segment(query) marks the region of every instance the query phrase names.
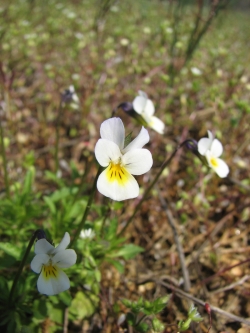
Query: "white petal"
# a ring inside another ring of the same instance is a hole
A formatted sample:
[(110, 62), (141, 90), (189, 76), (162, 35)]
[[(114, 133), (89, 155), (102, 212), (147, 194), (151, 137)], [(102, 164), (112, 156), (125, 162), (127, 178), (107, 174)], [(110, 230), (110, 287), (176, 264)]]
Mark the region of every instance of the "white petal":
[(101, 138), (104, 139), (111, 141), (117, 144), (120, 149), (123, 149), (124, 145), (125, 135), (125, 131), (124, 126), (120, 118), (110, 118), (102, 123), (100, 129)]
[(76, 262), (76, 257), (77, 259), (76, 253), (74, 250), (70, 249), (66, 249), (56, 253), (52, 260), (52, 264), (54, 265), (54, 264), (58, 267), (63, 268), (67, 268), (75, 264)]
[(68, 245), (69, 245), (70, 241), (70, 236), (68, 232), (66, 232), (63, 238), (59, 244), (55, 249), (53, 252), (54, 254), (60, 251), (65, 250)]
[(144, 111), (145, 114), (149, 117), (151, 117), (155, 112), (155, 108), (153, 102), (149, 99), (148, 99), (145, 106)]
[(53, 246), (45, 239), (42, 239), (38, 240), (35, 244), (35, 254), (47, 253), (51, 253), (54, 249), (54, 246)]
[(67, 276), (61, 269), (57, 268), (57, 277), (48, 278), (44, 278), (43, 274), (41, 273), (38, 279), (37, 284), (38, 291), (43, 294), (50, 296), (55, 295), (66, 290), (70, 288), (70, 282)]
[(139, 187), (137, 182), (132, 175), (127, 172), (125, 172), (125, 179), (122, 181), (116, 178), (112, 181), (110, 181), (108, 173), (108, 168), (101, 173), (101, 174), (98, 179), (97, 184), (97, 188), (99, 192), (108, 197), (114, 200), (119, 201), (137, 197), (139, 194)]
[(143, 113), (147, 102), (147, 98), (144, 96), (138, 96), (134, 99), (133, 104), (133, 109), (139, 114)]
[(104, 167), (108, 166), (111, 161), (118, 161), (121, 156), (122, 156), (120, 150), (120, 149), (117, 144), (111, 141), (104, 139), (99, 139), (95, 147), (95, 155), (97, 160), (100, 165)]
[(217, 162), (212, 164), (208, 160), (209, 164), (217, 174), (219, 177), (224, 178), (228, 175), (229, 171), (229, 167), (228, 166), (222, 159), (218, 158), (215, 158), (213, 159)]
[(40, 273), (42, 268), (43, 263), (44, 264), (47, 264), (50, 258), (50, 256), (46, 254), (37, 254), (33, 259), (31, 262), (31, 269), (36, 273)]
[(151, 120), (149, 124), (150, 127), (160, 134), (164, 134), (165, 124), (158, 118), (154, 116), (153, 117), (152, 115)]
[(131, 150), (124, 155), (122, 159), (122, 163), (124, 164), (126, 170), (130, 173), (134, 175), (140, 175), (145, 173), (151, 169), (153, 162), (152, 156), (149, 150), (145, 149), (134, 149), (136, 150)]
[(221, 143), (218, 139), (214, 139), (213, 141), (210, 149), (211, 153), (214, 157), (218, 157), (222, 155), (223, 151), (223, 147)]
[(212, 132), (208, 130), (207, 129), (208, 135), (208, 137), (211, 141), (212, 143), (213, 137), (214, 139)]
[(148, 95), (143, 91), (139, 90), (138, 92), (139, 96), (142, 96), (146, 98), (147, 99), (148, 99)]
[(130, 150), (139, 149), (137, 148), (142, 148), (145, 144), (149, 142), (149, 134), (147, 130), (143, 127), (142, 128), (139, 134), (132, 142), (128, 144), (128, 146), (124, 148), (122, 152), (125, 153), (129, 151)]
[(203, 138), (198, 141), (198, 152), (202, 155), (204, 156), (209, 149), (210, 149), (212, 142), (213, 141), (209, 138)]

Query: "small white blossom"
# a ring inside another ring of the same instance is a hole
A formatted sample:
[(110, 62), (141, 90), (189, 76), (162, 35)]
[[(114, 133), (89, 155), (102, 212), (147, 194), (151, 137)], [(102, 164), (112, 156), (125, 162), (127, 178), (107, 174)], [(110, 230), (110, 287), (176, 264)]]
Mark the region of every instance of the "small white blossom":
[(223, 147), (221, 143), (218, 139), (214, 139), (212, 134), (209, 130), (208, 133), (208, 138), (203, 138), (199, 140), (198, 145), (198, 152), (202, 155), (206, 157), (209, 166), (217, 173), (219, 177), (224, 178), (228, 175), (229, 171), (228, 165), (221, 159), (219, 157), (222, 155), (223, 151)]
[(148, 125), (150, 127), (160, 134), (164, 133), (165, 124), (158, 118), (154, 116), (155, 110), (153, 102), (149, 99), (146, 93), (142, 91), (137, 92), (139, 95), (134, 99), (133, 104), (133, 108), (137, 113), (141, 115)]
[(39, 292), (50, 296), (55, 295), (66, 290), (70, 288), (70, 282), (67, 276), (63, 271), (62, 268), (67, 268), (75, 264), (76, 260), (76, 254), (74, 250), (66, 248), (70, 242), (70, 237), (67, 231), (60, 243), (56, 248), (52, 245), (45, 239), (40, 239), (36, 242), (35, 247), (35, 253), (36, 255), (33, 259), (31, 263), (31, 269), (36, 273), (40, 274), (37, 283), (37, 287)]
[(80, 234), (80, 238), (85, 239), (91, 239), (95, 237), (95, 232), (91, 229), (90, 228), (88, 229), (82, 230)]
[(202, 75), (202, 71), (200, 69), (196, 67), (192, 67), (191, 70), (192, 74), (196, 76), (198, 76)]
[(100, 129), (101, 139), (99, 139), (95, 147), (95, 156), (100, 165), (107, 168), (100, 174), (97, 183), (98, 191), (104, 195), (118, 201), (124, 200), (137, 197), (139, 194), (139, 186), (133, 175), (140, 175), (149, 171), (153, 163), (152, 156), (149, 150), (141, 148), (149, 141), (149, 135), (147, 130), (143, 127), (137, 137), (125, 147), (125, 130), (122, 122), (120, 118), (112, 118), (103, 122)]

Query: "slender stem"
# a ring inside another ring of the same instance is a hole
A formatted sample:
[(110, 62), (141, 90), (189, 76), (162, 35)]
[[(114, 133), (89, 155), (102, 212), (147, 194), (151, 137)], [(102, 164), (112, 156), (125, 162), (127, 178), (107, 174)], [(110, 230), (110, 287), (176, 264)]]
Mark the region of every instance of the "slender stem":
[(135, 328), (138, 327), (138, 326), (147, 316), (145, 313), (138, 321), (135, 326)]
[(9, 304), (11, 304), (12, 298), (18, 281), (21, 274), (27, 258), (35, 240), (37, 238), (38, 234), (41, 230), (39, 229), (34, 232), (31, 238), (29, 243), (22, 260), (19, 266), (17, 273), (13, 282), (9, 296)]
[(103, 219), (100, 233), (101, 237), (105, 236), (104, 235), (104, 230), (107, 219), (110, 215), (112, 211), (112, 206), (113, 200), (111, 199), (107, 199), (110, 201), (106, 202), (106, 205), (105, 204), (104, 202), (105, 207), (106, 206), (109, 206), (108, 207), (108, 208), (105, 215)]
[(58, 155), (59, 151), (59, 146), (60, 132), (61, 116), (62, 116), (63, 104), (62, 100), (61, 99), (58, 110), (58, 115), (56, 121), (56, 134), (55, 151), (55, 170), (56, 174), (57, 174), (59, 167), (59, 159)]
[(170, 163), (177, 152), (179, 148), (183, 147), (183, 146), (193, 140), (189, 140), (186, 140), (176, 147), (176, 148), (170, 156), (170, 157), (165, 160), (162, 165), (159, 171), (152, 182), (149, 186), (144, 193), (142, 198), (136, 207), (132, 215), (131, 215), (123, 229), (122, 229), (118, 235), (119, 238), (124, 232), (125, 232), (127, 228), (133, 220), (133, 219), (143, 203), (147, 197), (149, 193), (154, 186), (158, 180), (163, 171), (168, 165)]
[(87, 217), (92, 204), (93, 199), (96, 191), (96, 186), (97, 180), (101, 172), (102, 168), (100, 165), (99, 167), (95, 178), (91, 192), (89, 196), (87, 204), (81, 221), (78, 227), (70, 244), (71, 248), (79, 236), (79, 235), (85, 224), (86, 220)]
[(2, 125), (1, 120), (0, 123), (0, 132), (1, 148), (1, 153), (3, 162), (4, 174), (4, 179), (6, 191), (7, 197), (10, 198), (10, 194), (9, 183), (8, 175), (7, 164), (6, 155), (4, 141), (4, 137)]
[(86, 184), (85, 180), (88, 173), (92, 165), (93, 160), (89, 161), (86, 162), (86, 167), (81, 177), (81, 181), (77, 191), (73, 199), (73, 201), (72, 205), (76, 202), (79, 197), (80, 196), (85, 184)]

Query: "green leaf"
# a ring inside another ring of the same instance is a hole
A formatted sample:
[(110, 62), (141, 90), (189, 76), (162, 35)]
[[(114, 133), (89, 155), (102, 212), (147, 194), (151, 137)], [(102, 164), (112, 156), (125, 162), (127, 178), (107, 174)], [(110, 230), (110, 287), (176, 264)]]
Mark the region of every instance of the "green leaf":
[(20, 258), (20, 255), (22, 251), (19, 249), (21, 248), (11, 243), (0, 243), (0, 249), (2, 250), (9, 255), (17, 260), (21, 259)]
[(0, 276), (0, 299), (5, 300), (8, 298), (9, 294), (8, 281), (2, 276)]
[(64, 304), (65, 305), (68, 307), (71, 305), (72, 299), (72, 298), (69, 292), (67, 291), (63, 292), (62, 292), (58, 294), (58, 297)]
[(124, 265), (122, 264), (118, 261), (107, 258), (106, 261), (110, 262), (118, 271), (118, 272), (122, 274), (123, 272), (124, 274)]
[(62, 179), (58, 178), (56, 174), (49, 171), (45, 171), (45, 175), (48, 180), (51, 180), (55, 182), (59, 187), (63, 187), (64, 185), (64, 183)]
[(27, 171), (24, 182), (23, 187), (22, 193), (24, 194), (28, 194), (31, 193), (32, 189), (32, 186), (35, 174), (35, 169), (36, 168), (32, 167)]
[[(5, 269), (10, 267), (14, 265), (16, 261), (16, 259), (12, 256), (10, 256), (10, 255), (6, 253), (2, 253), (0, 256), (0, 269)], [(0, 296), (1, 298), (1, 294)]]
[(116, 252), (115, 256), (120, 257), (118, 256), (122, 257), (127, 260), (130, 259), (134, 258), (136, 255), (144, 251), (145, 250), (141, 247), (133, 244), (126, 244), (128, 245), (124, 245), (121, 249)]
[(56, 212), (56, 207), (54, 203), (51, 199), (50, 197), (46, 196), (43, 197), (43, 198), (45, 202), (48, 206), (52, 214), (55, 214)]
[(111, 240), (115, 237), (116, 237), (117, 228), (118, 226), (118, 222), (117, 218), (112, 218), (114, 219), (110, 220), (110, 224), (108, 228), (107, 229), (105, 237), (106, 240)]
[(140, 323), (140, 324), (136, 326), (136, 330), (139, 332), (146, 333), (149, 331), (149, 325), (147, 323), (143, 322)]
[(70, 307), (69, 308), (69, 317), (72, 319), (82, 319), (88, 317), (89, 317), (95, 313), (97, 307), (99, 302), (99, 298), (95, 295), (91, 294), (84, 294), (84, 293), (80, 291), (76, 293), (75, 297), (72, 302)]

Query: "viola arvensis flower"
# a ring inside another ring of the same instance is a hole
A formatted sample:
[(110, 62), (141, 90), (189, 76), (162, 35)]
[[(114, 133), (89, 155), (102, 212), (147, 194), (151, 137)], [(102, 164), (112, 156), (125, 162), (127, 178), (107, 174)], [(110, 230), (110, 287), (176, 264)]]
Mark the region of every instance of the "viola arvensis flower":
[(222, 155), (223, 151), (223, 147), (221, 143), (218, 139), (214, 139), (212, 134), (209, 130), (208, 133), (208, 138), (203, 138), (199, 140), (198, 145), (198, 152), (202, 155), (206, 157), (209, 166), (216, 172), (219, 177), (224, 178), (228, 175), (229, 171), (228, 165), (221, 159), (219, 157)]
[(95, 156), (100, 165), (107, 168), (100, 174), (97, 183), (98, 191), (104, 195), (118, 201), (124, 200), (137, 197), (139, 194), (139, 186), (133, 175), (140, 175), (149, 171), (153, 163), (152, 156), (149, 150), (141, 148), (149, 141), (149, 135), (147, 130), (143, 127), (137, 137), (125, 147), (125, 130), (122, 122), (120, 118), (111, 118), (102, 123), (100, 130), (101, 139), (99, 139), (95, 147)]
[(67, 231), (60, 243), (56, 248), (52, 245), (45, 239), (40, 239), (36, 242), (35, 247), (35, 253), (36, 255), (33, 259), (31, 263), (31, 269), (36, 273), (40, 274), (37, 283), (37, 287), (39, 292), (50, 296), (57, 294), (66, 290), (70, 288), (70, 282), (67, 276), (63, 271), (62, 268), (67, 268), (75, 264), (76, 260), (76, 254), (74, 250), (70, 249), (66, 249), (70, 242), (70, 237)]
[(154, 104), (153, 103), (148, 97), (146, 93), (142, 91), (137, 92), (139, 95), (134, 99), (133, 104), (133, 108), (137, 113), (141, 115), (148, 125), (150, 127), (160, 134), (164, 133), (165, 124), (158, 118), (154, 116), (155, 110)]

